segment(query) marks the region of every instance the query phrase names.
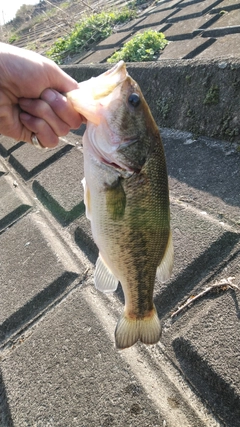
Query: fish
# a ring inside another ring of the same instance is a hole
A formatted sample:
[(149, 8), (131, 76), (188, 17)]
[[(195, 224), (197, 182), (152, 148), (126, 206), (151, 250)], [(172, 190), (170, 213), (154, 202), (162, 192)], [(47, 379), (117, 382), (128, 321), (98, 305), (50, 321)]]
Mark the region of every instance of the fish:
[(159, 130), (139, 86), (128, 73), (125, 62), (121, 61), (112, 68), (97, 76), (80, 83), (78, 88), (66, 94), (68, 100), (79, 113), (86, 118), (86, 128), (83, 138), (84, 180), (83, 179), (85, 212), (91, 223), (92, 236), (99, 250), (94, 273), (95, 288), (103, 292), (115, 292), (120, 281), (123, 290), (125, 302), (124, 310), (116, 326), (115, 333), (115, 344), (117, 349), (125, 349), (140, 341), (146, 345), (156, 344), (161, 336), (161, 323), (153, 299), (155, 279), (163, 283), (169, 279), (172, 273), (174, 253), (170, 221), (169, 193), (166, 160)]

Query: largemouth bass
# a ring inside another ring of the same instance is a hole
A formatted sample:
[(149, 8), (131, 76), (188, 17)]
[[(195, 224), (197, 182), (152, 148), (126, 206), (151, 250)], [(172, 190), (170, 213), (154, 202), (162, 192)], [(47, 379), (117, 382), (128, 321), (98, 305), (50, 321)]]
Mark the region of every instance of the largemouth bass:
[(104, 292), (116, 291), (119, 280), (123, 289), (125, 300), (124, 312), (117, 324), (115, 332), (116, 347), (120, 349), (130, 347), (139, 340), (146, 344), (157, 343), (161, 335), (161, 326), (153, 300), (155, 278), (163, 282), (170, 278), (173, 262), (173, 247), (170, 226), (168, 180), (164, 152), (158, 128), (138, 85), (128, 74), (124, 62), (120, 61), (116, 66), (97, 77), (79, 84), (79, 88), (67, 94), (75, 109), (87, 118), (87, 126), (83, 138), (84, 168), (84, 201), (86, 208), (86, 216), (90, 220), (93, 238), (99, 249), (99, 256), (95, 267), (94, 279), (96, 288)]

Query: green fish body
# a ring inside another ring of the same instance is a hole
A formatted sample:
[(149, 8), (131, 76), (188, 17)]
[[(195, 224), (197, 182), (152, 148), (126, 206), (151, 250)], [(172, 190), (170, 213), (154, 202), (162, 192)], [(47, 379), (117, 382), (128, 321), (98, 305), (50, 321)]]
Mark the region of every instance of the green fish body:
[(138, 85), (127, 73), (125, 65), (123, 60), (111, 70), (94, 79), (81, 83), (78, 89), (67, 94), (76, 109), (87, 118), (87, 128), (83, 138), (84, 162), (84, 200), (86, 208), (86, 214), (91, 223), (93, 238), (99, 249), (99, 257), (97, 261), (94, 277), (96, 288), (104, 292), (115, 291), (120, 281), (123, 289), (125, 300), (124, 312), (117, 325), (115, 332), (116, 347), (121, 349), (129, 347), (139, 340), (146, 344), (155, 344), (161, 337), (161, 325), (153, 301), (153, 293), (156, 276), (162, 283), (170, 277), (173, 263), (173, 248), (170, 225), (168, 181), (165, 157), (159, 131)]

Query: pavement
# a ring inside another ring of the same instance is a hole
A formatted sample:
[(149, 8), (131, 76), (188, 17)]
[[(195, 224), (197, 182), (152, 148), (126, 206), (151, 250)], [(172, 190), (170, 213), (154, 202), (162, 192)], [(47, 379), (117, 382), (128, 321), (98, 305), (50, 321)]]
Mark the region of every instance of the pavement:
[[(240, 285), (240, 154), (238, 148), (239, 110), (234, 110), (239, 103), (239, 70), (240, 28), (239, 1), (177, 1), (161, 2), (142, 11), (141, 27), (152, 28), (154, 18), (165, 30), (167, 38), (172, 40), (157, 62), (149, 64), (129, 64), (128, 70), (138, 81), (160, 127), (167, 160), (171, 205), (171, 217), (175, 254), (174, 270), (171, 279), (163, 285), (156, 282), (154, 300), (163, 325), (162, 341), (152, 347), (138, 344), (121, 352), (114, 348), (114, 329), (123, 307), (123, 296), (120, 285), (115, 295), (105, 295), (95, 290), (93, 283), (93, 273), (98, 251), (91, 237), (90, 225), (84, 214), (82, 181), (83, 175), (82, 130), (70, 133), (55, 149), (40, 151), (28, 144), (13, 141), (0, 134), (0, 404), (0, 427), (7, 427), (224, 427), (240, 427), (240, 291), (233, 286)], [(82, 59), (79, 64), (65, 66), (65, 70), (80, 80), (101, 73), (107, 64)], [(196, 113), (202, 129), (190, 131), (185, 127), (186, 105)], [(203, 104), (215, 78), (219, 83), (219, 103)], [(162, 93), (172, 96), (172, 104), (165, 103)], [(225, 133), (216, 130), (224, 127), (219, 118), (226, 117)], [(101, 44), (91, 56), (104, 50)], [(187, 302), (191, 302), (185, 309), (175, 312)], [(199, 52), (189, 60), (190, 52)], [(162, 120), (169, 120), (167, 128)], [(201, 82), (205, 74), (205, 85)], [(202, 293), (196, 301), (192, 299)]]

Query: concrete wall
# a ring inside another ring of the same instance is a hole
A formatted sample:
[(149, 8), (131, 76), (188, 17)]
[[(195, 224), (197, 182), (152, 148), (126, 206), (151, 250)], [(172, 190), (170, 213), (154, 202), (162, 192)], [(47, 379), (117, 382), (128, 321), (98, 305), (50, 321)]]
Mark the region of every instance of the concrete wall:
[[(201, 135), (238, 142), (240, 141), (240, 59), (220, 59), (205, 62), (196, 60), (164, 60), (156, 62), (142, 63), (132, 63), (128, 65), (128, 72), (139, 84), (157, 123), (160, 126), (189, 131), (196, 135)], [(82, 64), (73, 66), (65, 66), (62, 68), (79, 82), (98, 75), (111, 66), (107, 64)]]

